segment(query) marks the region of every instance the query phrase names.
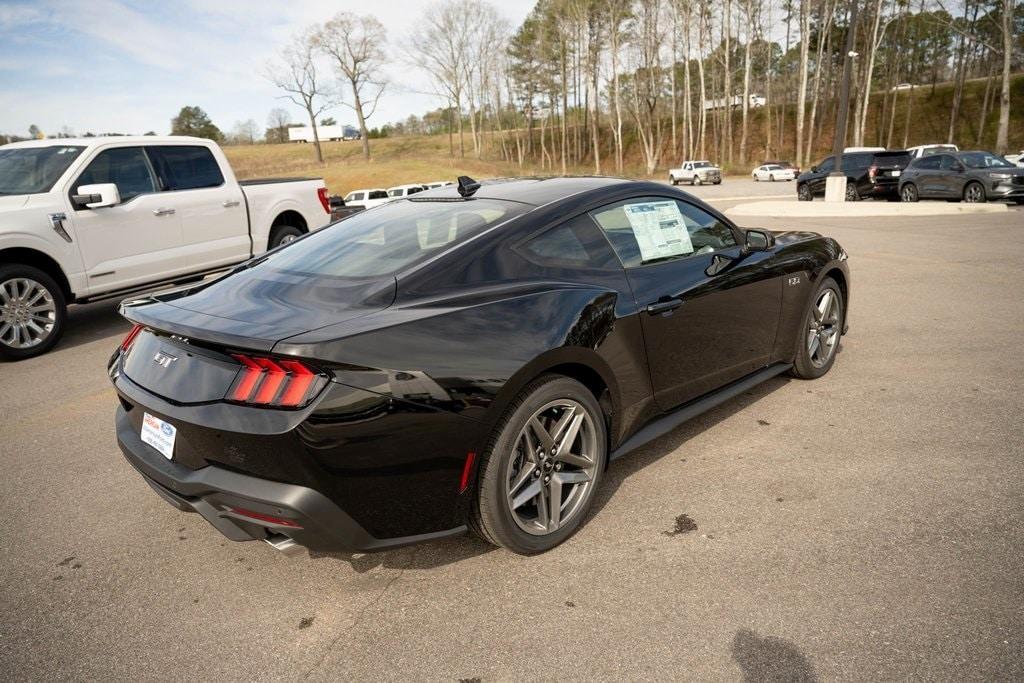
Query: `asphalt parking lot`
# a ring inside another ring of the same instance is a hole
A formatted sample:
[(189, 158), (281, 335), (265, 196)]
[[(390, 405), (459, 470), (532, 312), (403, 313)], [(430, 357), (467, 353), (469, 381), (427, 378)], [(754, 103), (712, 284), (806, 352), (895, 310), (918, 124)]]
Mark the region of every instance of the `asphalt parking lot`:
[[(851, 326), (832, 373), (815, 382), (775, 379), (612, 464), (588, 524), (570, 541), (541, 557), (521, 558), (468, 537), (371, 555), (281, 556), (263, 544), (227, 542), (198, 516), (178, 512), (154, 495), (123, 459), (115, 443), (112, 422), (115, 399), (105, 375), (105, 361), (128, 328), (108, 302), (72, 309), (70, 331), (55, 353), (0, 368), (0, 675), (2, 679), (490, 679), (880, 679), (1011, 680), (1024, 678), (1024, 353), (1024, 211), (1017, 207), (1004, 214), (897, 219), (743, 220), (744, 224), (817, 230), (836, 236), (849, 252), (852, 277)], [(694, 189), (723, 209), (756, 192), (793, 196), (793, 183), (727, 182)]]

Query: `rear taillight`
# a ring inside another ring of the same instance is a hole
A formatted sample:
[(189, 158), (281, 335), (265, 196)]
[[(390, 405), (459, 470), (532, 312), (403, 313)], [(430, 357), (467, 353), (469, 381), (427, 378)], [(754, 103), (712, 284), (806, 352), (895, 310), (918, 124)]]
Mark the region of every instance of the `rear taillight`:
[(327, 379), (321, 373), (296, 360), (249, 356), (241, 354), (231, 354), (242, 365), (227, 396), (230, 401), (252, 405), (287, 408), (294, 408), (306, 405), (322, 388)]
[(120, 348), (122, 352), (126, 352), (131, 347), (139, 333), (143, 330), (144, 326), (140, 324), (135, 324), (126, 336), (122, 342)]
[(871, 166), (868, 170), (869, 179), (874, 180), (878, 172), (878, 170), (877, 166)]
[(317, 191), (318, 198), (326, 213), (330, 214), (331, 212), (329, 197), (328, 195), (328, 191), (326, 187), (320, 187)]

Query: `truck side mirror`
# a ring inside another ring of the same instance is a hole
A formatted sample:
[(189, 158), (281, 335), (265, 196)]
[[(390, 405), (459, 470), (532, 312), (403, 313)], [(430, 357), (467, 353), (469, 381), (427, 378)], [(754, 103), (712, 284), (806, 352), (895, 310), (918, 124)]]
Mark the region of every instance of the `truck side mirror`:
[(79, 186), (72, 198), (77, 208), (85, 208), (94, 209), (114, 206), (121, 203), (118, 187), (112, 183), (101, 183)]

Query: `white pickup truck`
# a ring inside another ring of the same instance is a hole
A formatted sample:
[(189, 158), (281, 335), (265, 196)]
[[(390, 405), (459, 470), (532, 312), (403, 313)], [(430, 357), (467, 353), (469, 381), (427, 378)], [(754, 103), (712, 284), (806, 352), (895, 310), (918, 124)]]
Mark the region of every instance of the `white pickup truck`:
[(327, 224), (330, 218), (329, 198), (322, 178), (237, 181), (222, 151), (212, 141), (197, 138), (144, 136), (38, 140), (0, 146), (0, 359), (13, 360), (43, 354), (57, 343), (66, 322), (66, 304), (87, 302), (194, 280), (230, 267)]

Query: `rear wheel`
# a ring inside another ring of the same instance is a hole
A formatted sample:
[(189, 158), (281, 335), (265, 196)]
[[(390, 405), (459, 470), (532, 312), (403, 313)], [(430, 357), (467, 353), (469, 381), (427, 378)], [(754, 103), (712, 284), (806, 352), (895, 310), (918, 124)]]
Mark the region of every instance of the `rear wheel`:
[(844, 302), (840, 288), (834, 279), (826, 277), (819, 286), (810, 302), (797, 334), (797, 346), (794, 364), (790, 374), (802, 379), (814, 379), (822, 376), (830, 370), (834, 362), (844, 323)]
[(268, 248), (272, 249), (295, 240), (304, 234), (300, 228), (290, 225), (278, 225), (273, 228), (271, 234)]
[(34, 267), (21, 265), (0, 266), (0, 360), (20, 360), (43, 354), (52, 348), (60, 340), (66, 318), (66, 306), (63, 292), (55, 280), (46, 273)]
[(772, 173), (772, 175), (769, 175), (769, 181), (771, 182), (775, 182), (775, 177)]
[(845, 201), (860, 201), (861, 198), (855, 184), (848, 179), (845, 192)]
[(531, 383), (510, 406), (481, 462), (478, 491), (470, 515), (471, 528), (485, 540), (520, 554), (536, 554), (553, 548), (574, 534), (585, 520), (604, 469), (607, 456), (607, 439), (603, 415), (596, 399), (586, 387), (572, 379), (557, 375), (546, 375)]
[(670, 185), (674, 186), (678, 185), (678, 182), (674, 176), (670, 174), (669, 179)]
[(696, 185), (701, 185), (702, 181), (699, 175), (694, 175), (691, 184)]
[(798, 184), (797, 191), (797, 196), (799, 201), (813, 201), (813, 196), (810, 189), (807, 183)]
[(984, 187), (979, 182), (971, 182), (966, 185), (963, 192), (963, 201), (969, 203), (984, 203), (987, 199)]
[(919, 195), (916, 186), (912, 183), (905, 183), (900, 191), (900, 199), (904, 202), (917, 202), (919, 199)]

